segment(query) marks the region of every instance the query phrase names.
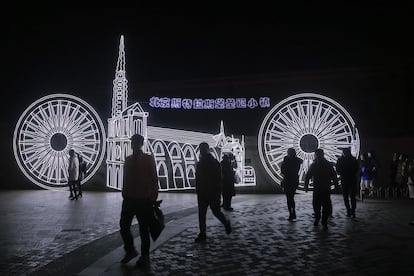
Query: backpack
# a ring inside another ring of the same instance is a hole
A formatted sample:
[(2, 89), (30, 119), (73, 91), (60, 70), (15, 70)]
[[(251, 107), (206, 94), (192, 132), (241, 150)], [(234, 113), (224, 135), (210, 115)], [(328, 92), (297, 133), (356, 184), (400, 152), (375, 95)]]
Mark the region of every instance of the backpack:
[(80, 172), (86, 174), (87, 169), (86, 164), (87, 163), (82, 161), (79, 167), (80, 167)]
[(78, 156), (79, 162), (79, 174), (81, 175), (85, 175), (87, 170), (86, 162), (84, 162), (82, 157), (80, 156)]

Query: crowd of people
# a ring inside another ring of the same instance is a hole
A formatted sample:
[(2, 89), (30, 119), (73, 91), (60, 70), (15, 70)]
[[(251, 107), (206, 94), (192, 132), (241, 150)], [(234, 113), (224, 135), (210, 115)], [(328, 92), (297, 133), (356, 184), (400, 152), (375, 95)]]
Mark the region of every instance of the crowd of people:
[[(330, 198), (331, 191), (333, 186), (342, 192), (347, 217), (356, 218), (356, 208), (357, 202), (356, 200), (357, 194), (362, 202), (366, 197), (379, 196), (382, 194), (386, 197), (395, 196), (399, 194), (402, 197), (407, 196), (414, 199), (414, 160), (407, 155), (395, 152), (391, 166), (391, 177), (390, 182), (385, 188), (379, 185), (377, 181), (380, 166), (373, 151), (369, 151), (365, 153), (361, 153), (359, 159), (353, 156), (350, 148), (344, 148), (342, 155), (335, 164), (325, 160), (323, 149), (316, 149), (314, 161), (310, 166), (305, 176), (305, 191), (308, 191), (310, 182), (312, 179), (313, 193), (314, 225), (318, 226), (320, 219), (324, 229), (327, 230), (328, 226), (327, 221), (332, 212), (332, 204)], [(299, 183), (299, 171), (303, 160), (296, 156), (296, 152), (293, 148), (289, 148), (285, 157), (281, 165), (281, 173), (283, 177), (281, 184), (286, 197), (289, 214), (288, 220), (295, 221), (296, 217), (294, 196)]]
[(386, 192), (395, 197), (398, 195), (402, 196), (407, 195), (410, 199), (414, 198), (414, 158), (404, 153), (395, 152), (393, 156), (392, 161), (390, 165), (390, 184)]
[[(328, 230), (328, 220), (332, 215), (331, 191), (333, 186), (337, 189), (341, 188), (347, 217), (356, 218), (357, 199), (358, 191), (361, 202), (367, 196), (371, 195), (378, 186), (377, 181), (379, 166), (374, 152), (361, 153), (359, 160), (352, 155), (350, 148), (344, 148), (342, 155), (335, 164), (325, 159), (324, 151), (320, 148), (315, 151), (314, 160), (305, 174), (304, 188), (307, 193), (311, 182), (313, 191), (312, 202), (315, 228), (321, 222), (324, 230)], [(149, 252), (152, 234), (151, 230), (155, 218), (154, 209), (158, 202), (158, 179), (155, 160), (153, 156), (143, 152), (144, 137), (138, 134), (131, 136), (132, 154), (125, 158), (122, 195), (123, 199), (120, 220), (120, 231), (124, 246), (125, 254), (120, 263), (126, 264), (138, 255), (131, 230), (132, 220), (137, 217), (141, 242), (141, 254), (136, 263), (137, 268), (148, 268), (150, 264)], [(223, 224), (226, 233), (230, 234), (232, 230), (230, 219), (222, 212), (220, 207), (227, 211), (233, 211), (231, 204), (235, 191), (234, 185), (236, 181), (235, 173), (236, 167), (233, 154), (224, 154), (219, 162), (210, 152), (210, 146), (204, 142), (199, 145), (199, 159), (196, 165), (195, 177), (198, 212), (199, 232), (194, 242), (199, 243), (207, 241), (207, 235), (206, 214), (209, 206), (214, 216)], [(287, 206), (289, 214), (288, 221), (296, 221), (295, 201), (294, 197), (299, 184), (299, 172), (303, 162), (296, 154), (294, 148), (289, 148), (280, 168), (283, 178), (281, 185), (286, 196)], [(414, 199), (414, 181), (413, 159), (404, 154), (395, 152), (391, 167), (390, 191), (408, 189), (410, 197)], [(85, 177), (86, 166), (81, 157), (72, 148), (69, 152), (68, 181), (70, 192), (70, 199), (75, 200), (82, 196), (81, 181)]]
[[(158, 192), (158, 180), (155, 161), (154, 157), (143, 152), (142, 148), (144, 144), (144, 137), (138, 134), (131, 136), (131, 145), (133, 153), (126, 158), (124, 166), (124, 177), (122, 193), (123, 199), (120, 222), (120, 231), (124, 246), (125, 254), (121, 261), (122, 264), (126, 264), (134, 258), (138, 256), (138, 252), (135, 247), (131, 227), (133, 218), (136, 217), (138, 221), (141, 243), (141, 255), (136, 262), (135, 267), (145, 269), (150, 266), (150, 258), (149, 254), (151, 233), (154, 219), (154, 206), (157, 202)], [(235, 169), (233, 159), (231, 155), (225, 155), (220, 163), (210, 152), (210, 148), (208, 144), (203, 142), (199, 146), (200, 155), (196, 167), (196, 189), (198, 208), (199, 234), (193, 240), (197, 243), (207, 242), (207, 234), (206, 216), (209, 206), (214, 216), (223, 224), (226, 233), (230, 234), (232, 230), (230, 221), (221, 210), (221, 201), (223, 201), (223, 210), (232, 211), (231, 200), (235, 193), (234, 185), (235, 179)]]
[(414, 159), (407, 154), (398, 152), (395, 152), (392, 157), (389, 167), (389, 180), (385, 181), (381, 184), (378, 180), (378, 173), (381, 167), (373, 151), (368, 151), (368, 152), (360, 154), (359, 162), (360, 166), (360, 199), (363, 200), (367, 197), (388, 198), (414, 198)]

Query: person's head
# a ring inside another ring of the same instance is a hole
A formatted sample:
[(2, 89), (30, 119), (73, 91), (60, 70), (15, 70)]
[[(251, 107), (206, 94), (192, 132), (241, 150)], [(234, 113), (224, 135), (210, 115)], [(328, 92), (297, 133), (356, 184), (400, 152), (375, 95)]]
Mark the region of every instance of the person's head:
[(69, 152), (69, 156), (73, 157), (75, 155), (75, 151), (72, 149), (70, 149)]
[(210, 150), (210, 149), (209, 145), (205, 142), (203, 142), (199, 144), (199, 147), (200, 155), (204, 156), (205, 155), (209, 154)]
[(296, 152), (294, 148), (289, 148), (287, 151), (287, 155), (290, 157), (295, 157), (296, 156)]
[(131, 147), (133, 151), (140, 150), (141, 150), (142, 147), (144, 143), (144, 138), (143, 136), (138, 134), (135, 134), (130, 138), (131, 142)]
[(349, 148), (344, 148), (343, 151), (343, 155), (346, 156), (351, 156), (351, 149)]
[(225, 154), (224, 154), (222, 158), (222, 160), (227, 162), (230, 161), (229, 155)]
[(315, 160), (320, 161), (324, 159), (324, 151), (322, 149), (318, 148), (315, 152)]

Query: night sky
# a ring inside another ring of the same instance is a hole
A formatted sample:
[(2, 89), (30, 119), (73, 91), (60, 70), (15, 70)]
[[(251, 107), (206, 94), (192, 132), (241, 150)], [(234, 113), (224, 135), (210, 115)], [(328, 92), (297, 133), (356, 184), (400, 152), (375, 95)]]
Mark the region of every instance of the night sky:
[(150, 113), (149, 124), (212, 132), (218, 131), (219, 120), (224, 119), (229, 131), (236, 134), (256, 135), (259, 126), (268, 110), (222, 111), (163, 111), (150, 109), (146, 104), (151, 96), (183, 97), (254, 96), (267, 96), (272, 98), (272, 106), (286, 97), (301, 92), (312, 92), (327, 95), (340, 103), (353, 115), (362, 136), (391, 136), (414, 135), (414, 124), (408, 119), (412, 117), (413, 89), (413, 9), (408, 4), (375, 2), (371, 4), (300, 5), (242, 6), (237, 1), (231, 5), (199, 3), (194, 6), (165, 5), (161, 3), (151, 7), (137, 3), (133, 5), (116, 6), (115, 2), (110, 5), (97, 7), (30, 4), (12, 6), (8, 10), (9, 15), (2, 25), (4, 94), (9, 98), (8, 103), (2, 110), (2, 127), (11, 134), (19, 117), (28, 105), (42, 96), (55, 93), (66, 93), (78, 96), (90, 103), (99, 113), (105, 122), (110, 113), (112, 89), (120, 35), (125, 37), (130, 102), (139, 101)]

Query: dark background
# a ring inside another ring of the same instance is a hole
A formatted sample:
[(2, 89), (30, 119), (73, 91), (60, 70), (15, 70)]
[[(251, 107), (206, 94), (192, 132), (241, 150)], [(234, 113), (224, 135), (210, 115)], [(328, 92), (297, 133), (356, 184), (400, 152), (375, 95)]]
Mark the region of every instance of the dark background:
[[(13, 156), (11, 139), (18, 118), (31, 103), (43, 96), (55, 93), (67, 93), (81, 97), (96, 109), (105, 124), (111, 110), (112, 82), (115, 70), (120, 36), (125, 35), (126, 63), (130, 102), (139, 101), (150, 114), (149, 125), (162, 126), (218, 133), (220, 120), (224, 120), (228, 134), (255, 136), (268, 109), (221, 111), (190, 111), (154, 110), (146, 105), (151, 96), (181, 97), (271, 97), (272, 106), (287, 97), (297, 93), (310, 92), (326, 95), (343, 105), (353, 117), (360, 132), (363, 149), (373, 148), (379, 152), (386, 146), (388, 151), (399, 150), (412, 151), (412, 143), (401, 144), (399, 138), (408, 141), (414, 136), (413, 111), (413, 54), (414, 46), (412, 42), (413, 10), (408, 1), (376, 2), (362, 4), (336, 3), (332, 5), (313, 4), (269, 5), (252, 4), (243, 6), (237, 2), (184, 4), (167, 5), (160, 2), (150, 7), (137, 0), (133, 6), (127, 3), (93, 6), (25, 4), (9, 4), (2, 22), (3, 83), (2, 88), (3, 102), (1, 127), (2, 133), (2, 153), (6, 174), (3, 186), (18, 187), (22, 181)], [(390, 156), (388, 152), (383, 154), (384, 161)]]

